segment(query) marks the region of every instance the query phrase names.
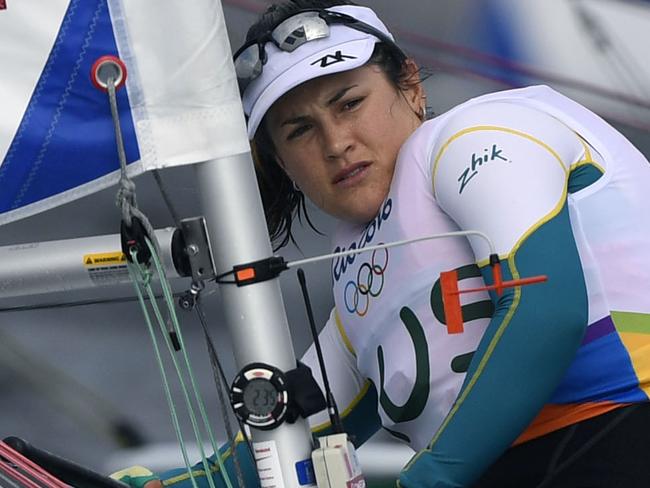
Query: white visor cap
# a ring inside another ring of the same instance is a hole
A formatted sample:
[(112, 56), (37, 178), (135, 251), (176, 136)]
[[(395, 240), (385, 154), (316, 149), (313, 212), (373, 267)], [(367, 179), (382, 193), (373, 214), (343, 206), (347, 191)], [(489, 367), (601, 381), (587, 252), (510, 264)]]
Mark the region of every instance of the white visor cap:
[[(374, 50), (375, 44), (381, 41), (374, 36), (342, 24), (331, 24), (330, 29), (330, 36), (307, 42), (292, 52), (281, 51), (273, 42), (267, 42), (265, 46), (267, 60), (259, 77), (253, 80), (246, 89), (242, 98), (244, 111), (248, 118), (248, 137), (252, 140), (265, 114), (276, 101), (290, 90), (307, 81), (321, 76), (350, 70), (364, 65), (370, 58)], [(395, 40), (384, 24), (370, 8), (350, 5), (330, 7), (326, 10), (347, 14), (375, 28), (392, 40)]]

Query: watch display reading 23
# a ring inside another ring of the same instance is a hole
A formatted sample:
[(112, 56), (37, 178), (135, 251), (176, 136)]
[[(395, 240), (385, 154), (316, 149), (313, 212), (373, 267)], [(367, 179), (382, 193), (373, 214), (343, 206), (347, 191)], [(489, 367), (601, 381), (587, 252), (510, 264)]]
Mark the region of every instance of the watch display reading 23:
[(233, 381), (230, 392), (230, 400), (236, 415), (245, 423), (252, 427), (264, 430), (269, 430), (275, 428), (283, 422), (287, 411), (288, 398), (287, 383), (285, 376), (278, 368), (262, 363), (253, 363), (244, 367)]

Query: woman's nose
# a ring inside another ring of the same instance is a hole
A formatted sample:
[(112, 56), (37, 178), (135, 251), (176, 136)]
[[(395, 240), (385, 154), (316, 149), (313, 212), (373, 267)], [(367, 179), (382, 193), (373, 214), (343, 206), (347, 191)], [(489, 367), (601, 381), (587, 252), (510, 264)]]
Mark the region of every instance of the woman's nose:
[(324, 152), (326, 159), (333, 160), (343, 157), (347, 152), (353, 148), (354, 144), (353, 134), (347, 124), (339, 122), (330, 122), (323, 125), (322, 131), (323, 135), (323, 140)]

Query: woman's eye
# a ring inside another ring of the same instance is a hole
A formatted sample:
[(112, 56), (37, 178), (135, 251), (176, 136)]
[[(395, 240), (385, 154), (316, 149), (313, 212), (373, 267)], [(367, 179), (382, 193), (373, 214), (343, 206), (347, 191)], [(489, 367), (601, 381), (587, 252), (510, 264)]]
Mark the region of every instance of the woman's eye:
[(352, 100), (346, 101), (343, 105), (344, 110), (350, 110), (356, 107), (363, 101), (363, 97), (359, 97), (361, 98), (356, 98)]
[(291, 131), (287, 137), (287, 140), (291, 140), (301, 136), (302, 135), (308, 131), (311, 127), (311, 125), (302, 125)]

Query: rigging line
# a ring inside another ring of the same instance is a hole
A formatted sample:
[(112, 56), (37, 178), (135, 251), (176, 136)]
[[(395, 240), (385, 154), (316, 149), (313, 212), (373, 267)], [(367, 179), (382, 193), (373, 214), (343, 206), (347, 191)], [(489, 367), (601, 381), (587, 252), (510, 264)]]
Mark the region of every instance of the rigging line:
[(122, 219), (128, 227), (132, 227), (132, 218), (135, 217), (139, 219), (147, 233), (152, 237), (154, 247), (157, 253), (161, 253), (158, 241), (155, 235), (155, 231), (148, 218), (138, 207), (136, 197), (136, 184), (128, 177), (126, 157), (120, 123), (117, 102), (115, 81), (111, 76), (107, 81), (107, 88), (112, 120), (114, 128), (120, 169), (119, 189), (116, 196), (116, 204), (120, 208), (122, 215)]
[(152, 172), (155, 179), (159, 188), (161, 195), (170, 214), (176, 228), (181, 230), (181, 220), (177, 212), (167, 191), (167, 189), (163, 181), (162, 176), (159, 170), (153, 170)]
[[(160, 277), (160, 282), (162, 286), (173, 329), (177, 336), (181, 349), (183, 359), (185, 363), (186, 373), (189, 377), (195, 401), (199, 409), (204, 428), (208, 436), (223, 478), (228, 488), (232, 488), (230, 479), (221, 456), (210, 425), (202, 398), (199, 392), (189, 359), (176, 313), (168, 282), (166, 278), (164, 269), (157, 255), (153, 253), (153, 248), (150, 242), (146, 241), (150, 249), (155, 267)], [(211, 488), (214, 488), (214, 481), (211, 475), (211, 468), (203, 447), (203, 442), (199, 431), (195, 428), (195, 436), (206, 472), (206, 477)], [(175, 355), (171, 349), (169, 338), (165, 336), (171, 356), (177, 370)], [(190, 416), (193, 420), (194, 413), (190, 409)]]
[[(527, 65), (471, 48), (434, 39), (405, 29), (393, 28), (393, 32), (399, 37), (422, 48), (432, 48), (467, 59), (471, 59), (495, 66), (502, 67), (523, 75), (557, 84), (571, 87), (617, 101), (650, 109), (650, 100), (643, 99), (590, 83), (537, 69)], [(265, 10), (265, 6), (246, 0), (223, 0), (223, 4), (246, 11), (259, 14)]]
[[(239, 457), (236, 451), (235, 435), (228, 417), (228, 410), (223, 393), (223, 386), (228, 384), (227, 380), (220, 362), (218, 359), (215, 348), (207, 327), (207, 322), (201, 306), (199, 302), (199, 294), (197, 293), (195, 305), (200, 321), (202, 325), (208, 346), (209, 355), (213, 371), (213, 375), (221, 407), (226, 433), (229, 439), (232, 439), (232, 455), (238, 482), (240, 487), (245, 488), (244, 478)], [(164, 184), (162, 176), (158, 170), (154, 170), (153, 173), (164, 201), (171, 215), (177, 229), (181, 229), (181, 221)], [(252, 458), (254, 458), (250, 442), (241, 423), (240, 428), (246, 442)], [(215, 455), (219, 457), (218, 448), (213, 442), (213, 447)], [(217, 369), (221, 376), (217, 374)], [(219, 466), (224, 470), (224, 466)]]
[[(170, 413), (171, 420), (179, 445), (184, 462), (193, 488), (198, 488), (192, 470), (186, 448), (184, 443), (176, 409), (171, 393), (160, 349), (153, 325), (146, 306), (141, 288), (150, 278), (150, 271), (141, 269), (139, 266), (128, 264), (128, 269), (132, 279), (143, 312), (154, 350), (154, 352), (161, 376), (165, 398), (167, 402)], [(168, 340), (166, 334), (163, 333), (164, 337)], [(136, 258), (133, 263), (138, 263)]]
[[(245, 428), (245, 424), (236, 416), (240, 430), (240, 431), (248, 448), (251, 459), (255, 459), (255, 458), (251, 442)], [(229, 384), (223, 368), (221, 362), (217, 360), (216, 365), (217, 363), (218, 370), (221, 380), (225, 386)], [(201, 303), (197, 301), (197, 313), (199, 313), (199, 318), (202, 322), (202, 326), (205, 322), (205, 327), (207, 327), (207, 321)]]
[(45, 485), (55, 488), (67, 488), (67, 485), (36, 463), (19, 452), (3, 441), (0, 441), (0, 454), (12, 462), (18, 467), (20, 467), (28, 474)]
[(197, 293), (195, 307), (196, 312), (202, 327), (208, 348), (208, 354), (210, 359), (215, 385), (217, 392), (224, 425), (228, 439), (232, 439), (231, 449), (238, 483), (240, 488), (244, 488), (246, 486), (240, 461), (236, 448), (236, 436), (233, 430), (228, 413), (230, 410), (228, 407), (229, 402), (226, 402), (224, 392), (228, 384), (225, 377), (221, 363), (217, 355), (216, 349), (207, 325), (207, 321), (200, 302), (200, 294)]
[(116, 95), (115, 81), (112, 77), (107, 80), (107, 88), (112, 120), (115, 134), (118, 157), (120, 168), (120, 178), (119, 182), (120, 188), (117, 195), (117, 203), (122, 212), (122, 217), (128, 226), (132, 226), (132, 208), (137, 206), (135, 194), (135, 185), (129, 178), (127, 174), (127, 163), (122, 134)]
[(118, 159), (120, 164), (121, 177), (128, 180), (126, 156), (119, 117), (119, 110), (118, 112), (116, 93), (115, 81), (112, 77), (107, 80), (107, 87), (112, 120), (116, 138), (116, 143), (118, 155)]
[[(163, 267), (151, 241), (146, 239), (155, 268), (159, 276), (159, 280), (163, 290), (171, 324), (179, 342), (186, 369), (186, 373), (190, 380), (192, 391), (202, 419), (204, 428), (209, 438), (218, 464), (221, 471), (221, 475), (228, 488), (232, 488), (231, 482), (220, 454), (206, 412), (191, 366), (176, 313), (170, 287)], [(166, 333), (164, 337), (185, 396), (197, 443), (210, 487), (214, 488), (214, 482), (212, 478), (209, 463), (204, 451), (203, 444), (195, 417), (180, 371), (169, 337)], [(161, 330), (164, 335), (164, 326), (156, 304), (152, 303), (153, 307), (158, 319)], [(152, 292), (149, 284), (146, 291)]]
[(340, 257), (355, 255), (364, 252), (391, 248), (424, 241), (455, 237), (465, 237), (473, 235), (481, 238), (487, 242), (490, 250), (490, 254), (495, 254), (495, 248), (489, 237), (485, 234), (479, 231), (459, 231), (455, 232), (443, 233), (412, 239), (392, 242), (390, 243), (364, 247), (341, 252), (333, 253), (300, 260), (291, 261), (286, 263), (287, 268), (295, 267)]
[[(50, 488), (68, 488), (60, 482), (51, 481), (47, 478), (52, 476), (47, 473), (45, 476), (41, 467), (35, 469), (28, 463), (22, 461), (23, 456), (15, 451), (8, 445), (4, 441), (0, 441), (0, 470), (20, 483), (27, 488), (39, 488), (43, 487)], [(3, 460), (7, 460), (6, 464)]]
[[(189, 363), (175, 313), (171, 290), (159, 259), (159, 244), (152, 226), (147, 217), (137, 207), (135, 196), (135, 183), (128, 178), (115, 91), (115, 79), (109, 78), (107, 84), (111, 111), (115, 132), (121, 171), (120, 186), (117, 196), (117, 202), (122, 212), (122, 220), (128, 227), (132, 227), (132, 217), (138, 218), (149, 236), (145, 239), (160, 280), (169, 319), (177, 338), (180, 342), (195, 398), (203, 418), (206, 430), (212, 442), (216, 457), (222, 470), (222, 476), (228, 488), (232, 488), (215, 443)], [(201, 437), (190, 398), (171, 344), (172, 334), (166, 334), (164, 321), (157, 305), (151, 285), (152, 273), (137, 261), (137, 250), (134, 246), (130, 251), (134, 262), (127, 265), (149, 327), (164, 381), (169, 405), (174, 419), (174, 407), (165, 377), (164, 369), (144, 300), (141, 295), (140, 286), (145, 288), (175, 368), (183, 393), (195, 436), (202, 458), (202, 463), (210, 488), (215, 488), (210, 466), (205, 454)], [(180, 434), (178, 429), (177, 434), (188, 472), (193, 486), (197, 487)]]
[[(158, 274), (167, 308), (168, 324), (171, 328), (168, 335), (165, 330), (165, 322), (156, 301), (151, 285), (152, 273), (137, 261), (137, 248), (132, 248), (130, 252), (135, 263), (126, 263), (135, 286), (149, 327), (151, 327), (146, 305), (141, 296), (140, 286), (144, 287), (150, 300), (150, 304), (162, 333), (180, 383), (194, 433), (201, 456), (201, 460), (210, 488), (215, 488), (211, 473), (211, 467), (205, 454), (200, 432), (190, 397), (171, 343), (173, 338), (179, 341), (186, 368), (186, 373), (190, 380), (196, 402), (200, 411), (204, 426), (212, 443), (216, 458), (222, 471), (222, 476), (228, 488), (232, 488), (214, 439), (187, 355), (175, 312), (172, 294), (164, 269), (159, 260), (159, 244), (152, 226), (147, 217), (137, 207), (135, 188), (135, 183), (129, 179), (126, 169), (126, 160), (120, 126), (114, 79), (110, 78), (107, 83), (112, 118), (114, 126), (121, 172), (120, 187), (117, 196), (117, 202), (122, 212), (122, 221), (128, 227), (132, 227), (134, 216), (140, 221), (150, 238), (145, 236), (145, 241)], [(177, 434), (189, 475), (195, 488), (196, 482), (189, 464), (182, 437), (178, 429)], [(164, 381), (168, 390), (164, 371), (154, 334), (150, 330)], [(166, 390), (173, 421), (175, 417), (173, 401)]]
[[(162, 316), (157, 306), (153, 306), (154, 313), (156, 317), (159, 326), (160, 332), (163, 336), (165, 345), (172, 360), (185, 402), (187, 411), (189, 415), (195, 439), (196, 444), (200, 451), (201, 461), (210, 488), (215, 488), (213, 480), (211, 476), (211, 468), (203, 449), (203, 442), (197, 420), (195, 415), (187, 385), (186, 385), (179, 365), (174, 354), (173, 347), (163, 322)], [(186, 466), (193, 480), (192, 467), (186, 459)], [(178, 443), (184, 446), (184, 442), (181, 435)], [(147, 293), (151, 287), (146, 286)]]

